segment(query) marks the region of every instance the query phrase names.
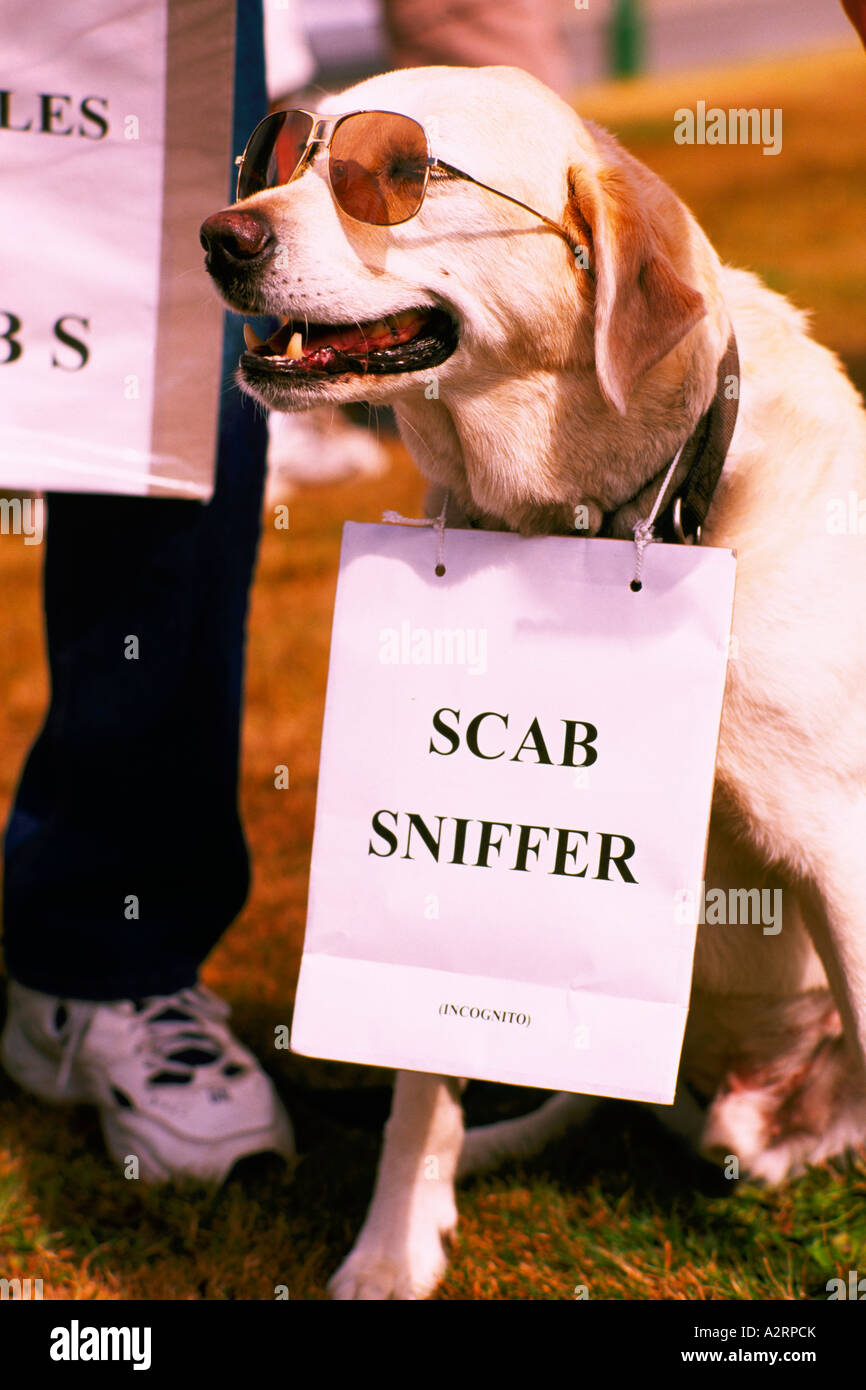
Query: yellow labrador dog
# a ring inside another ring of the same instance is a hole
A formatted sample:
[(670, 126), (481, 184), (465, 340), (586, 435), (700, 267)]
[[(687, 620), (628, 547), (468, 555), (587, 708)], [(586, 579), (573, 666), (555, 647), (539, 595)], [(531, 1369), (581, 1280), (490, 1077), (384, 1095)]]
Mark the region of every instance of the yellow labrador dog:
[[(833, 355), (809, 339), (802, 315), (749, 274), (724, 268), (694, 218), (665, 184), (540, 84), (517, 70), (428, 68), (388, 73), (322, 103), (322, 112), (271, 118), (253, 137), (241, 165), (238, 203), (208, 219), (201, 231), (209, 270), (229, 306), (242, 313), (280, 315), (283, 326), (264, 344), (251, 334), (238, 372), (241, 385), (267, 407), (290, 411), (328, 402), (392, 402), (406, 444), (423, 473), (452, 499), (450, 520), (531, 534), (582, 532), (626, 537), (647, 512), (671, 461), (718, 398), (717, 375), (733, 330), (740, 359), (737, 425), (703, 525), (703, 541), (738, 551), (734, 660), (729, 665), (706, 875), (707, 891), (782, 890), (779, 925), (701, 926), (678, 1102), (668, 1114), (709, 1153), (738, 1155), (741, 1171), (773, 1182), (864, 1140), (866, 1123), (866, 541), (838, 524), (839, 508), (866, 486), (866, 412)], [(356, 1246), (331, 1283), (335, 1298), (412, 1298), (429, 1294), (444, 1270), (443, 1239), (456, 1227), (455, 1178), (507, 1152), (528, 1152), (593, 1102), (581, 1097), (555, 1097), (533, 1116), (464, 1135), (458, 1080), (400, 1073), (371, 1209)]]

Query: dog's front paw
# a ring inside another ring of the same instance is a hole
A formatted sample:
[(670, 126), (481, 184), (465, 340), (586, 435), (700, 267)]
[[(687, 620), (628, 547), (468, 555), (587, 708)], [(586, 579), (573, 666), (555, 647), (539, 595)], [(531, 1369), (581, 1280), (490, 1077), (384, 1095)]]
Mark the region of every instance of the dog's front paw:
[(352, 1251), (330, 1281), (328, 1291), (334, 1300), (419, 1300), (430, 1295), (442, 1279), (447, 1263), (446, 1243), (452, 1239), (456, 1230), (457, 1212), (452, 1189), (448, 1187), (415, 1204), (407, 1221), (405, 1212), (372, 1209)]

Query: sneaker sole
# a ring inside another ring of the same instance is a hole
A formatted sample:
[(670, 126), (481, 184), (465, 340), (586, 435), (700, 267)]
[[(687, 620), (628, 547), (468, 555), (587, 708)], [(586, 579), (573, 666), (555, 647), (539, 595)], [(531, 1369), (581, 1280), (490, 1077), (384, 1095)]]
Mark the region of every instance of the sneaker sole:
[(194, 1143), (173, 1138), (174, 1159), (170, 1166), (154, 1148), (147, 1134), (137, 1132), (124, 1114), (122, 1120), (116, 1111), (101, 1109), (103, 1135), (109, 1154), (124, 1169), (132, 1158), (138, 1159), (138, 1179), (148, 1184), (190, 1180), (210, 1184), (221, 1185), (239, 1160), (263, 1152), (273, 1152), (288, 1160), (296, 1153), (291, 1124), (287, 1115), (278, 1116), (273, 1124), (266, 1128), (221, 1142)]

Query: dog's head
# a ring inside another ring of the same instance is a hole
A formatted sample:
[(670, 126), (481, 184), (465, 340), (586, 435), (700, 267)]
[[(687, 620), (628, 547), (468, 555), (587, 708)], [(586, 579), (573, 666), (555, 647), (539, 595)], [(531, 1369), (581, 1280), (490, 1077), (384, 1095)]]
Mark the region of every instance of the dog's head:
[[(511, 523), (499, 482), (482, 478), (471, 457), (490, 454), (490, 410), (497, 412), (505, 452), (520, 434), (527, 389), (535, 396), (527, 449), (548, 454), (547, 464), (525, 489), (540, 502), (576, 502), (587, 494), (586, 481), (560, 469), (577, 438), (614, 432), (651, 372), (685, 342), (701, 360), (698, 372), (678, 360), (637, 412), (662, 421), (671, 402), (696, 418), (707, 403), (726, 335), (715, 278), (718, 262), (690, 215), (665, 185), (624, 152), (608, 134), (585, 124), (543, 85), (514, 68), (427, 68), (385, 73), (319, 105), (324, 116), (360, 110), (398, 111), (424, 126), (434, 156), (557, 223), (567, 235), (559, 236), (541, 218), (473, 182), (433, 169), (420, 211), (400, 226), (372, 226), (345, 215), (330, 190), (327, 159), (322, 153), (291, 183), (256, 194), (207, 220), (202, 229), (208, 268), (227, 303), (240, 313), (280, 315), (284, 327), (240, 359), (239, 381), (266, 406), (289, 411), (327, 402), (394, 402), (405, 423), (427, 409), (432, 452), (461, 458), (467, 500)], [(603, 509), (616, 503), (615, 463), (610, 477), (593, 479)]]

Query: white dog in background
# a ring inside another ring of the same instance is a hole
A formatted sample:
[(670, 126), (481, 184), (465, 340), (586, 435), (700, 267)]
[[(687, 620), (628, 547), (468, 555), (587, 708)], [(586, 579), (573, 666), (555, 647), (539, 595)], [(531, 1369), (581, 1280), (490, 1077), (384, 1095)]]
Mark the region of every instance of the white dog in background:
[[(404, 441), (422, 472), (477, 524), (535, 534), (571, 531), (577, 505), (587, 508), (588, 531), (627, 537), (657, 491), (666, 466), (710, 403), (732, 325), (742, 363), (739, 414), (732, 445), (704, 527), (704, 542), (737, 550), (739, 561), (734, 624), (737, 658), (729, 664), (706, 874), (707, 889), (783, 888), (783, 929), (700, 927), (681, 1080), (710, 1105), (701, 1113), (682, 1084), (672, 1119), (710, 1151), (737, 1154), (742, 1172), (773, 1181), (863, 1141), (866, 1131), (866, 568), (861, 537), (827, 533), (828, 505), (866, 487), (866, 413), (834, 356), (808, 338), (802, 315), (749, 274), (724, 268), (691, 214), (659, 179), (533, 79), (515, 69), (429, 69), (390, 72), (323, 103), (325, 113), (398, 111), (424, 125), (434, 154), (487, 186), (434, 169), (420, 209), (398, 225), (373, 225), (346, 214), (332, 188), (322, 150), (294, 181), (255, 193), (204, 223), (209, 268), (231, 308), (286, 317), (284, 328), (242, 358), (239, 379), (265, 405), (286, 411), (359, 399), (394, 405)], [(433, 1290), (445, 1267), (443, 1240), (456, 1226), (455, 1177), (506, 1152), (529, 1151), (591, 1100), (557, 1096), (533, 1116), (464, 1135), (458, 1080), (401, 1072), (370, 1212), (356, 1246), (331, 1283), (337, 1298), (418, 1298)], [(585, 253), (577, 255), (544, 219), (559, 224)], [(428, 1177), (430, 1154), (438, 1157), (438, 1177)]]

